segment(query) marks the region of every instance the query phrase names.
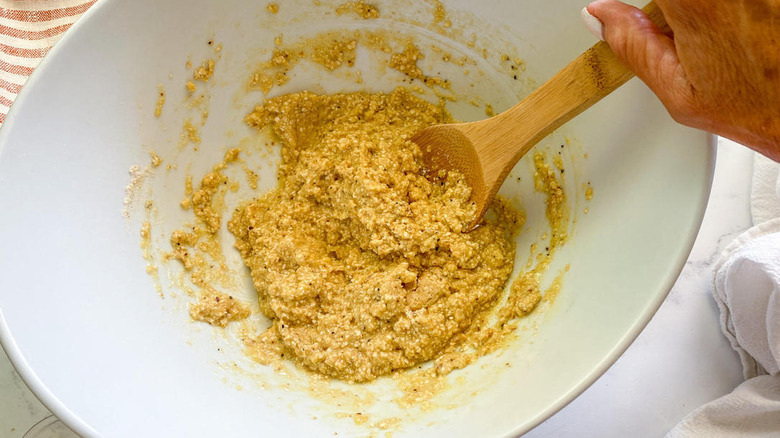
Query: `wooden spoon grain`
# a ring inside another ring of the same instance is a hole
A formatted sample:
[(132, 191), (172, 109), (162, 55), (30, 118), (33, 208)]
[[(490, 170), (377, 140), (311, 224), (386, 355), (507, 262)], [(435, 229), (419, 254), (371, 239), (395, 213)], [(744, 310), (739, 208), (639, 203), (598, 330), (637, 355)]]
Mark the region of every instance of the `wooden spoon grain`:
[[(535, 144), (571, 119), (590, 107), (633, 77), (633, 73), (619, 61), (605, 42), (599, 42), (583, 53), (518, 104), (503, 113), (482, 121), (466, 123), (435, 125), (427, 128), (414, 135), (411, 139), (421, 147), (424, 165), (429, 175), (435, 176), (442, 170), (457, 170), (464, 174), (472, 189), (471, 200), (476, 203), (477, 213), (469, 229), (476, 227), (488, 209), (501, 185), (518, 160), (528, 152)], [(642, 9), (663, 33), (672, 34), (660, 9), (651, 1)]]

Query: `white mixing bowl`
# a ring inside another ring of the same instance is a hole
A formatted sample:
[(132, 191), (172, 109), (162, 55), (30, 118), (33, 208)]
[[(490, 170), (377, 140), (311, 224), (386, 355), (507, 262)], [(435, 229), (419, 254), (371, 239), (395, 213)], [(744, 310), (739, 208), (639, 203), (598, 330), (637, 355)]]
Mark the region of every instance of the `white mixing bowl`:
[[(299, 376), (283, 376), (245, 359), (231, 334), (189, 320), (186, 297), (161, 274), (162, 298), (146, 271), (138, 234), (143, 208), (126, 218), (122, 213), (130, 166), (147, 164), (152, 149), (179, 170), (153, 170), (138, 190), (154, 199), (153, 230), (171, 231), (187, 217), (179, 208), (186, 165), (196, 178), (250, 130), (240, 120), (263, 95), (242, 92), (247, 77), (280, 32), (286, 41), (323, 30), (380, 28), (417, 37), (427, 51), (432, 43), (477, 60), (468, 76), (451, 63), (442, 63), (442, 74), (453, 80), (453, 89), (462, 89), (501, 110), (528, 91), (528, 78), (543, 81), (594, 42), (578, 20), (582, 2), (567, 0), (453, 0), (444, 3), (454, 25), (431, 32), (433, 2), (376, 0), (382, 14), (379, 20), (357, 20), (354, 16), (334, 14), (330, 1), (279, 0), (279, 14), (269, 14), (265, 3), (236, 0), (100, 0), (57, 44), (28, 82), (0, 131), (0, 341), (17, 369), (37, 396), (61, 419), (83, 436), (126, 437), (367, 436), (373, 423), (387, 416), (399, 417), (394, 437), (488, 437), (521, 435), (569, 402), (603, 373), (632, 342), (662, 302), (686, 260), (703, 215), (712, 176), (714, 152), (711, 136), (676, 125), (642, 84), (635, 79), (542, 143), (541, 148), (567, 143), (567, 184), (575, 222), (571, 240), (557, 255), (546, 284), (568, 263), (560, 294), (551, 309), (525, 322), (512, 346), (449, 375), (450, 386), (426, 407), (401, 408), (391, 400), (393, 381), (385, 378), (363, 387), (332, 383), (328, 392), (311, 393)], [(176, 152), (181, 123), (190, 110), (184, 102), (187, 58), (197, 65), (205, 58), (220, 56), (210, 86), (210, 116), (202, 131), (201, 151)], [(518, 260), (525, 260), (529, 243), (545, 232), (543, 204), (530, 188), (529, 161), (522, 160), (502, 192), (522, 198), (530, 221), (519, 241)], [(358, 89), (353, 80), (330, 78), (325, 70), (304, 66), (281, 91)], [(392, 90), (403, 76), (365, 70), (363, 88)], [(524, 59), (527, 70), (517, 81), (500, 59), (503, 53)], [(484, 118), (484, 108), (452, 104), (454, 115), (462, 119)], [(168, 93), (161, 118), (153, 117), (159, 83)], [(361, 426), (348, 416), (363, 406), (372, 420)], [(261, 187), (273, 186), (273, 168), (261, 168)], [(589, 181), (596, 192), (592, 201), (584, 200), (582, 185)], [(439, 68), (434, 56), (424, 59), (428, 68)], [(164, 249), (164, 234), (154, 241)], [(214, 44), (224, 46), (216, 56)]]

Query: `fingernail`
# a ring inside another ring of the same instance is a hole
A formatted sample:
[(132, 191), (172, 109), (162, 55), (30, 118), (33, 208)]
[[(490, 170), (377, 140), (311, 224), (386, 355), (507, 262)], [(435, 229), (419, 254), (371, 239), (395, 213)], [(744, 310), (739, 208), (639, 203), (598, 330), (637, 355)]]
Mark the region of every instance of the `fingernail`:
[(588, 11), (586, 6), (581, 12), (581, 16), (584, 24), (588, 31), (600, 40), (604, 42), (604, 28), (603, 24), (599, 19), (592, 15)]

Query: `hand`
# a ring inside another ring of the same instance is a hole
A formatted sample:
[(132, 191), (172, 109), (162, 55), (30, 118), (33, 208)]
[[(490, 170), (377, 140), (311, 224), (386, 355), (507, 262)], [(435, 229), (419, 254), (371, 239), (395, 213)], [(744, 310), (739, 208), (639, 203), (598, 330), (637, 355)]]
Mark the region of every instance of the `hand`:
[(656, 94), (673, 118), (680, 123), (712, 132), (739, 142), (775, 160), (780, 162), (780, 1), (773, 0), (656, 0), (674, 34), (673, 39), (661, 33), (640, 10), (616, 0), (599, 0), (588, 5), (587, 10), (604, 24), (604, 37), (617, 56)]

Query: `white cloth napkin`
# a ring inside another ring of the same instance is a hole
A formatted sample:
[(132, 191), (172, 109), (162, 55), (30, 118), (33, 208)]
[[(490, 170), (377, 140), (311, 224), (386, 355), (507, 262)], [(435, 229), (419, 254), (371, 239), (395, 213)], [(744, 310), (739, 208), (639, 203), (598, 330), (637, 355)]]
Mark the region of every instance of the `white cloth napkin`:
[(713, 294), (721, 313), (720, 322), (723, 333), (740, 356), (746, 381), (729, 394), (701, 407), (690, 414), (668, 434), (666, 438), (688, 438), (692, 437), (725, 438), (780, 437), (780, 177), (780, 165), (756, 153), (751, 198), (751, 207), (754, 226), (734, 240), (726, 249), (715, 267), (714, 290)]

